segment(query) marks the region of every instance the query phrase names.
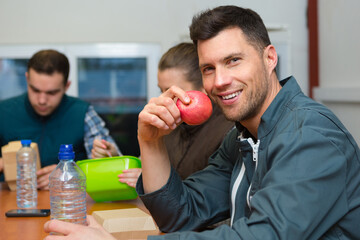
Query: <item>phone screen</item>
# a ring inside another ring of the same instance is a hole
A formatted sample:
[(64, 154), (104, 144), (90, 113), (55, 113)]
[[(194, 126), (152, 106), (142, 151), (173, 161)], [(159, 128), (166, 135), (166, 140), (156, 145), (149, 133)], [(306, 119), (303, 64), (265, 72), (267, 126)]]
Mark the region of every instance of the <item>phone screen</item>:
[(4, 214), (8, 217), (45, 217), (50, 215), (50, 209), (13, 209), (8, 211)]

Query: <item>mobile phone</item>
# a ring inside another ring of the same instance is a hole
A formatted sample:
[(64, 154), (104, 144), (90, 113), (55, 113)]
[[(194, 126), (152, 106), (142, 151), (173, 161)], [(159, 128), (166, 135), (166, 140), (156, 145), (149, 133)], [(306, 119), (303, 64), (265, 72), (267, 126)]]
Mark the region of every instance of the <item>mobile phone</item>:
[(8, 217), (45, 217), (50, 215), (50, 209), (13, 209), (8, 211), (4, 214)]

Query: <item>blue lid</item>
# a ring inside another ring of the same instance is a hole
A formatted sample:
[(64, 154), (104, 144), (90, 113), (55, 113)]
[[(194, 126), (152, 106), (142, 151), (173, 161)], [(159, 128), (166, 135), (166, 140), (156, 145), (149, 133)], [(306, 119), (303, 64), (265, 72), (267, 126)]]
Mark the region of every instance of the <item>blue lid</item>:
[(75, 154), (73, 150), (73, 145), (71, 144), (62, 144), (60, 147), (60, 149), (58, 155), (59, 160), (73, 160), (75, 158)]
[(30, 146), (31, 144), (31, 140), (25, 139), (27, 140), (21, 140), (22, 147), (23, 146)]

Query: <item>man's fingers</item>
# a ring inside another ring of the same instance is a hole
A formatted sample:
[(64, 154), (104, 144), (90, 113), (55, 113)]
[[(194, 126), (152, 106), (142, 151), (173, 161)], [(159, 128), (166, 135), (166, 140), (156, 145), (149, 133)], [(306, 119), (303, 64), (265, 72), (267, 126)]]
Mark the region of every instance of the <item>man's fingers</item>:
[(101, 138), (97, 139), (99, 138), (95, 138), (93, 142), (93, 149), (96, 148), (101, 149), (105, 149), (107, 148), (102, 139)]
[(112, 144), (104, 139), (101, 140), (103, 141), (101, 141), (103, 145), (104, 145), (106, 149), (111, 149), (112, 145)]
[(49, 179), (49, 177), (50, 173), (46, 173), (48, 174), (38, 176), (37, 181), (38, 183), (42, 182), (50, 180)]
[(43, 181), (39, 182), (38, 180), (37, 184), (37, 188), (41, 189), (49, 185), (49, 181)]
[(52, 169), (53, 171), (56, 167), (56, 164), (53, 164), (42, 168), (36, 172), (37, 176), (39, 176), (47, 174), (52, 172)]
[(124, 183), (125, 183), (130, 186), (135, 188), (138, 178), (119, 178), (119, 182)]
[(136, 186), (137, 181), (139, 176), (140, 176), (142, 170), (140, 169), (142, 168), (134, 168), (132, 169), (127, 169), (123, 170), (123, 173), (118, 175), (119, 179), (119, 182), (125, 183), (130, 186), (135, 188)]
[(45, 181), (43, 182), (37, 183), (37, 187), (38, 189), (47, 190), (49, 189), (49, 182), (47, 181), (46, 183)]
[[(147, 104), (144, 109), (145, 111), (141, 112), (143, 121), (157, 128), (165, 130), (170, 129), (175, 129), (176, 127), (176, 123), (180, 117), (180, 113), (178, 109), (172, 111), (177, 111), (178, 113), (179, 114), (173, 113), (171, 112), (170, 107), (167, 107), (162, 105), (152, 104)], [(176, 105), (172, 105), (175, 106), (176, 109)]]
[(150, 108), (149, 109), (151, 112), (155, 114), (158, 113), (161, 115), (164, 113), (169, 112), (173, 118), (177, 118), (180, 117), (180, 112), (176, 105), (176, 103), (173, 99), (166, 97), (161, 97), (163, 96), (156, 98), (153, 100), (153, 104), (149, 104)]
[(1, 157), (0, 159), (0, 172), (4, 171), (3, 170), (3, 161)]
[(169, 97), (173, 99), (178, 98), (186, 104), (190, 102), (190, 99), (184, 90), (174, 85), (174, 86), (171, 87), (160, 96)]
[(118, 177), (125, 178), (138, 178), (141, 173), (141, 171), (123, 171), (123, 173), (119, 174)]
[(95, 138), (93, 142), (93, 148), (105, 149), (109, 149), (111, 147), (111, 143), (107, 141), (104, 139), (98, 138), (100, 139), (96, 138)]
[(104, 149), (100, 148), (93, 148), (91, 152), (92, 152), (92, 158), (102, 158), (107, 156), (107, 152)]
[(46, 190), (50, 188), (48, 188), (49, 182), (49, 176), (54, 169), (56, 168), (56, 164), (52, 164), (54, 165), (50, 165), (41, 169), (37, 172), (38, 179), (37, 180), (37, 188), (40, 189)]
[(67, 235), (72, 232), (77, 231), (75, 230), (82, 226), (83, 225), (73, 224), (75, 223), (70, 223), (58, 220), (50, 220), (44, 224), (44, 230), (49, 233), (52, 232), (60, 233), (66, 235)]

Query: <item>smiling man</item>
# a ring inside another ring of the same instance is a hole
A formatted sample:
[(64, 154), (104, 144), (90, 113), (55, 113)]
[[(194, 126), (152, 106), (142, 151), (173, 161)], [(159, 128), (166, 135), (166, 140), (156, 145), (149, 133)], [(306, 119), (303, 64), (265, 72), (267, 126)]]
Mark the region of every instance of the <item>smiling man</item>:
[[(70, 85), (70, 81), (68, 81), (69, 69), (69, 61), (65, 55), (55, 50), (42, 50), (33, 55), (29, 61), (27, 72), (25, 73), (27, 82), (27, 93), (0, 102), (0, 110), (1, 114), (0, 123), (0, 146), (6, 145), (9, 142), (24, 139), (30, 139), (38, 144), (42, 168), (37, 172), (38, 178), (38, 188), (43, 189), (48, 189), (48, 177), (58, 162), (57, 156), (60, 144), (66, 143), (74, 145), (76, 160), (91, 158), (91, 150), (93, 143), (95, 137), (101, 137), (110, 142), (114, 143), (113, 139), (109, 136), (109, 132), (105, 127), (104, 123), (94, 110), (92, 106), (85, 102), (77, 98), (71, 97), (65, 94)], [(114, 153), (120, 154), (115, 144), (110, 144)], [(0, 157), (0, 174), (2, 171), (2, 160)], [(0, 176), (1, 180), (4, 176)]]
[[(222, 6), (202, 13), (194, 18), (190, 28), (190, 35), (197, 48), (204, 87), (209, 96), (218, 104), (227, 118), (235, 122), (237, 128), (228, 134), (217, 151), (210, 157), (208, 167), (182, 181), (171, 166), (163, 139), (182, 122), (175, 100), (179, 99), (185, 103), (189, 102), (188, 96), (181, 88), (171, 87), (159, 97), (151, 99), (139, 115), (138, 136), (142, 159), (142, 174), (137, 183), (137, 190), (142, 200), (163, 232), (176, 232), (158, 236), (151, 236), (147, 239), (211, 240), (228, 239), (290, 240), (319, 239), (360, 239), (360, 157), (359, 148), (350, 134), (331, 111), (303, 94), (294, 77), (289, 77), (279, 82), (275, 69), (277, 62), (277, 53), (269, 39), (267, 31), (259, 15), (252, 10), (233, 6)], [(112, 239), (89, 218), (89, 227), (68, 225), (53, 221), (45, 225), (46, 232), (59, 231), (68, 235), (68, 239), (76, 239), (74, 234), (85, 236), (96, 230), (105, 239)], [(230, 225), (224, 224), (210, 231), (198, 231), (230, 216)], [(101, 239), (94, 237), (80, 239)]]
[[(222, 110), (226, 118), (235, 122), (237, 128), (228, 134), (221, 146), (209, 159), (209, 165), (206, 169), (191, 176), (182, 182), (169, 164), (169, 159), (162, 142), (163, 137), (177, 127), (181, 120), (179, 112), (175, 106), (174, 99), (178, 98), (188, 103), (186, 93), (178, 88), (171, 88), (159, 97), (150, 101), (139, 115), (138, 137), (141, 151), (143, 172), (137, 184), (137, 192), (163, 232), (179, 232), (147, 239), (293, 239), (359, 239), (360, 203), (360, 160), (359, 148), (350, 134), (331, 111), (303, 94), (294, 77), (289, 77), (279, 82), (275, 69), (277, 62), (277, 53), (268, 36), (267, 31), (259, 15), (251, 10), (233, 6), (223, 6), (202, 13), (194, 18), (190, 28), (190, 36), (197, 47), (204, 88), (210, 97)], [(231, 226), (223, 225), (211, 231), (192, 232), (227, 218), (231, 218)]]

